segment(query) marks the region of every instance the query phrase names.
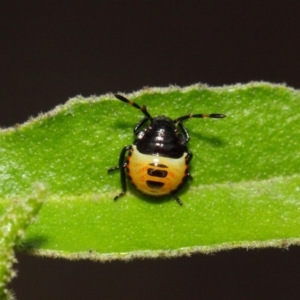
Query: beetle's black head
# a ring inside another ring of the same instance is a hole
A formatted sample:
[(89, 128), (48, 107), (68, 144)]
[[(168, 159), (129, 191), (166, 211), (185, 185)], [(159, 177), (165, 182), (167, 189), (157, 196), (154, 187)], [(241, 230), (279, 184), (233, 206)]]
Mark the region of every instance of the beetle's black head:
[(149, 129), (157, 132), (158, 131), (163, 130), (167, 132), (173, 132), (177, 129), (173, 120), (163, 115), (161, 116), (154, 117), (151, 121), (150, 119)]
[(175, 124), (173, 120), (167, 117), (162, 115), (163, 116), (158, 116), (153, 118), (148, 126), (145, 130), (145, 135), (148, 141), (167, 144), (176, 142), (178, 139), (178, 131)]

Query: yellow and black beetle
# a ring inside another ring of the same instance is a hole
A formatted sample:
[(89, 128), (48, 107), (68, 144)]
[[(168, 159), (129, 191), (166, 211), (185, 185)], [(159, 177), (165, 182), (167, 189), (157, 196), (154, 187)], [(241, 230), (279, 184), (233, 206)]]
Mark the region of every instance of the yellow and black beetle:
[[(128, 145), (123, 148), (120, 154), (119, 163), (116, 167), (108, 169), (108, 173), (119, 168), (121, 178), (122, 192), (115, 196), (114, 200), (117, 200), (120, 196), (124, 195), (127, 189), (126, 182), (126, 173), (131, 183), (140, 191), (145, 194), (157, 197), (161, 196), (170, 195), (182, 206), (182, 203), (177, 194), (186, 181), (191, 176), (189, 172), (189, 164), (193, 156), (191, 152), (188, 150), (186, 145), (190, 138), (189, 133), (182, 123), (182, 121), (192, 118), (222, 118), (227, 117), (223, 114), (214, 113), (212, 114), (188, 114), (173, 120), (163, 115), (152, 118), (145, 105), (141, 106), (127, 99), (123, 96), (116, 94), (115, 97), (120, 100), (131, 105), (140, 110), (145, 116), (133, 129), (136, 138), (133, 145)], [(150, 124), (145, 128), (141, 129), (145, 123), (150, 120)]]

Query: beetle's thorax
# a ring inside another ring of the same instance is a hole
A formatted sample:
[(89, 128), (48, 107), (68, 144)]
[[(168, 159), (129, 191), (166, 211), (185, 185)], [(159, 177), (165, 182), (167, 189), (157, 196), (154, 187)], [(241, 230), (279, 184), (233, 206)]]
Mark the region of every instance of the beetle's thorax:
[(167, 117), (163, 116), (160, 116), (153, 118), (148, 126), (137, 134), (137, 138), (134, 143), (137, 147), (137, 148), (141, 153), (162, 156), (177, 158), (182, 156), (186, 148), (183, 142), (184, 140), (183, 136), (178, 130), (173, 120)]

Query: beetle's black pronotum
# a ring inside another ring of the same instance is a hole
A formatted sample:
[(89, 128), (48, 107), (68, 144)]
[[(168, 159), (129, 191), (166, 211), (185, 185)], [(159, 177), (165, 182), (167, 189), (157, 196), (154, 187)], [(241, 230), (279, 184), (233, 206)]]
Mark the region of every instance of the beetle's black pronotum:
[[(188, 149), (186, 145), (190, 138), (189, 133), (182, 123), (182, 121), (192, 118), (224, 118), (226, 115), (217, 113), (209, 114), (188, 114), (173, 120), (163, 115), (162, 116), (152, 117), (149, 113), (145, 105), (141, 106), (127, 99), (123, 96), (116, 94), (115, 97), (120, 100), (131, 105), (140, 110), (145, 116), (133, 129), (136, 138), (133, 144), (125, 146), (120, 153), (119, 162), (117, 166), (108, 170), (108, 173), (119, 168), (121, 178), (122, 192), (115, 196), (114, 200), (117, 200), (120, 196), (124, 195), (127, 189), (126, 182), (126, 174), (133, 185), (142, 193), (157, 197), (167, 195), (171, 195), (181, 206), (182, 203), (177, 194), (190, 176), (189, 165), (193, 155)], [(141, 128), (148, 123), (145, 128)]]

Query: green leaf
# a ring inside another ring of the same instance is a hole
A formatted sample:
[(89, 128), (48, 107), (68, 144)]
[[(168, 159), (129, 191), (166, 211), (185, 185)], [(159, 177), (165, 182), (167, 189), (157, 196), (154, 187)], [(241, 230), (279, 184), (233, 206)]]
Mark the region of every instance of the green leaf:
[(24, 200), (14, 199), (13, 203), (1, 217), (0, 220), (0, 299), (6, 299), (11, 300), (15, 299), (13, 293), (7, 290), (6, 285), (12, 278), (16, 276), (15, 272), (12, 268), (13, 263), (16, 262), (13, 249), (19, 240), (24, 237), (26, 227), (34, 220), (44, 201), (46, 193), (45, 187), (41, 184), (36, 184), (34, 193), (29, 197)]
[(148, 88), (126, 96), (141, 105), (145, 103), (153, 116), (164, 114), (174, 119), (187, 113), (223, 113), (228, 116), (224, 119), (191, 119), (184, 122), (192, 138), (188, 145), (194, 156), (190, 166), (193, 178), (178, 195), (184, 204), (181, 208), (171, 197), (153, 198), (142, 195), (131, 186), (127, 194), (114, 203), (113, 198), (121, 189), (119, 172), (107, 175), (107, 168), (117, 165), (120, 152), (123, 147), (132, 143), (134, 137), (132, 129), (143, 116), (140, 111), (116, 99), (110, 94), (99, 97), (82, 98), (78, 97), (48, 113), (31, 120), (23, 125), (3, 130), (0, 135), (1, 169), (0, 193), (1, 199), (0, 210), (4, 210), (11, 200), (28, 194), (32, 183), (38, 181), (45, 182), (49, 190), (49, 199), (41, 211), (38, 222), (29, 228), (27, 238), (22, 248), (36, 254), (71, 258), (88, 258), (99, 260), (122, 258), (168, 256), (187, 254), (194, 252), (209, 252), (236, 247), (247, 247), (286, 246), (299, 243), (300, 231), (300, 150), (300, 92), (281, 85), (273, 85), (266, 83), (252, 83), (245, 85), (238, 85), (212, 88), (202, 85), (195, 85), (188, 87)]

